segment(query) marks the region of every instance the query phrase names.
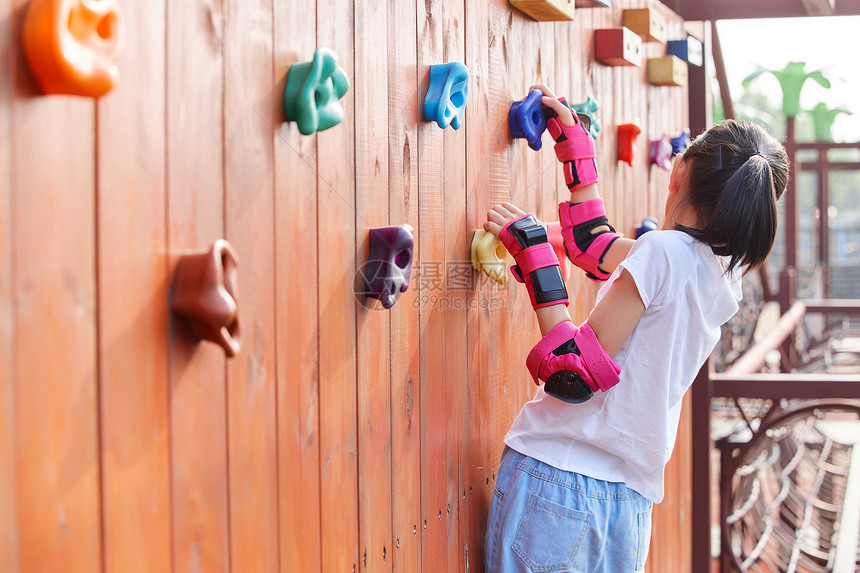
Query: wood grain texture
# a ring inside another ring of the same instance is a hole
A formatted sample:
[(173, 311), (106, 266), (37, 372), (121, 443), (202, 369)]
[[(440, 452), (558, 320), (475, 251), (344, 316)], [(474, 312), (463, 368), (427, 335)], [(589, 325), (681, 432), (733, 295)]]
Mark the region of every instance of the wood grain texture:
[[(597, 144), (600, 185), (612, 224), (629, 236), (645, 215), (661, 217), (669, 173), (648, 164), (649, 140), (679, 134), (689, 120), (687, 90), (648, 85), (645, 68), (612, 68), (593, 61), (593, 29), (619, 26), (623, 9), (642, 5), (621, 0), (609, 8), (578, 9), (573, 22), (535, 22), (504, 2), (449, 0), (321, 0), (309, 3), (226, 0), (135, 2), (124, 5), (129, 29), (118, 89), (100, 101), (39, 96), (16, 48), (24, 0), (0, 0), (0, 71), (0, 164), (0, 570), (230, 572), (344, 571), (453, 572), (483, 570), (484, 530), (505, 432), (534, 389), (524, 359), (540, 335), (525, 289), (512, 280), (502, 288), (470, 269), (469, 241), (493, 204), (510, 200), (546, 221), (557, 221), (557, 203), (569, 196), (548, 135), (539, 153), (509, 135), (508, 110), (535, 83), (546, 83), (574, 104), (595, 96), (602, 128)], [(219, 346), (195, 340), (185, 323), (167, 312), (173, 273), (181, 255), (209, 247), (217, 238), (227, 238), (239, 252), (239, 301), (243, 351), (228, 362)], [(310, 60), (322, 45), (334, 50), (351, 83), (340, 125), (306, 137), (283, 116), (281, 99), (290, 65)], [(366, 262), (368, 228), (407, 223), (416, 230), (411, 286), (389, 311), (367, 310), (354, 294), (356, 272)], [(649, 571), (685, 571), (689, 560), (689, 420), (685, 410), (675, 454), (666, 471), (666, 502), (655, 509)], [(421, 116), (430, 64), (464, 62), (471, 72), (464, 126), (442, 130)], [(574, 268), (568, 285), (574, 322), (586, 320), (600, 287)], [(643, 128), (633, 166), (617, 161), (617, 125), (636, 121)], [(683, 23), (657, 0), (646, 4), (666, 17), (669, 37), (683, 33)], [(646, 58), (663, 48), (648, 44)]]
[(389, 0), (387, 5), (388, 43), (388, 159), (389, 217), (391, 225), (410, 224), (414, 231), (412, 274), (409, 287), (390, 311), (390, 339), (392, 490), (392, 526), (393, 546), (391, 550), (394, 572), (421, 571), (421, 537), (412, 532), (421, 519), (421, 380), (419, 359), (420, 343), (419, 319), (420, 285), (415, 279), (421, 258), (420, 245), (418, 166), (419, 159), (417, 135), (420, 95), (418, 89), (416, 15), (416, 4), (397, 0)]
[[(692, 476), (690, 461), (692, 455), (691, 442), (690, 397), (689, 393), (685, 398), (674, 452), (665, 470), (664, 486), (666, 494), (663, 502), (655, 507), (653, 513), (651, 550), (647, 570), (651, 572), (674, 570), (689, 573), (691, 565), (691, 538)], [(689, 123), (687, 90), (683, 88), (652, 86), (644, 78), (641, 84), (634, 87), (639, 106), (644, 106), (648, 129), (643, 135), (649, 135), (648, 140), (658, 138), (664, 131), (671, 137), (677, 136)], [(636, 211), (630, 215), (628, 225), (632, 226), (647, 215), (656, 216), (662, 223), (670, 173), (655, 166), (649, 166), (647, 186), (641, 185), (634, 194)], [(658, 1), (648, 5), (666, 20), (667, 37), (672, 39), (682, 37), (684, 25)], [(645, 51), (651, 58), (662, 54), (659, 45), (648, 43)], [(644, 97), (637, 96), (644, 91)]]
[[(167, 88), (167, 223), (171, 278), (179, 258), (185, 253), (206, 249), (217, 239), (224, 237), (223, 129), (223, 63), (222, 59), (223, 15), (220, 5), (205, 1), (191, 2), (168, 0), (166, 76)], [(169, 333), (170, 346), (171, 470), (172, 474), (173, 568), (176, 573), (229, 572), (230, 539), (228, 517), (228, 467), (225, 358), (221, 348), (209, 342), (197, 342), (184, 322), (172, 316)]]
[[(391, 439), (391, 339), (389, 311), (382, 310), (373, 299), (357, 302), (356, 341), (358, 413), (359, 533), (360, 571), (391, 571), (392, 531), (393, 513)], [(388, 60), (385, 40), (388, 29), (386, 0), (365, 0), (356, 4), (355, 17), (355, 106), (360, 112), (355, 118), (355, 146), (356, 248), (359, 265), (370, 260), (368, 230), (389, 225), (389, 197), (377, 191), (389, 184), (388, 146), (381, 142), (388, 140), (388, 89), (387, 80)]]
[(1, 0), (0, 5), (0, 98), (0, 570), (19, 573), (18, 547), (16, 461), (16, 420), (14, 386), (14, 319), (12, 261), (14, 234), (12, 227), (12, 169), (14, 163), (12, 141), (13, 84), (19, 55), (12, 22), (13, 6), (12, 0)]
[(317, 134), (317, 168), (319, 301), (318, 306), (319, 339), (320, 433), (321, 546), (323, 571), (359, 571), (358, 457), (356, 363), (356, 304), (353, 288), (359, 258), (356, 251), (355, 144), (355, 125), (354, 12), (352, 4), (333, 0), (317, 1), (317, 12), (333, 17), (317, 19), (317, 45), (333, 49), (353, 86), (340, 101), (346, 118), (339, 126)]
[[(561, 171), (560, 166), (556, 159), (553, 147), (554, 143), (546, 131), (542, 138), (542, 146), (538, 153), (534, 154), (534, 160), (538, 171), (540, 194), (536, 209), (539, 219), (545, 222), (555, 222), (559, 221), (558, 212), (558, 202), (568, 199), (567, 189), (559, 175)], [(536, 42), (533, 68), (527, 71), (526, 83), (539, 83), (558, 89), (557, 54), (565, 54), (564, 50), (556, 47), (555, 28), (555, 23), (541, 23), (538, 28), (538, 33)]]
[[(420, 250), (422, 258), (419, 269), (421, 338), (422, 474), (422, 520), (419, 526), (423, 544), (423, 570), (458, 571), (464, 568), (463, 518), (468, 487), (461, 456), (464, 418), (466, 343), (466, 306), (474, 297), (469, 285), (475, 277), (467, 258), (472, 231), (465, 223), (465, 128), (440, 130), (434, 122), (423, 121), (418, 125), (420, 170), (419, 179)], [(427, 88), (427, 76), (430, 65), (454, 61), (464, 62), (464, 14), (462, 4), (438, 2), (418, 3), (419, 23), (418, 71), (421, 81), (420, 102)], [(467, 104), (465, 123), (469, 122)]]
[(278, 523), (276, 395), (274, 260), (273, 119), (273, 72), (272, 3), (265, 0), (252, 2), (235, 0), (224, 3), (224, 135), (225, 235), (239, 254), (239, 303), (242, 325), (242, 351), (228, 362), (227, 380), (231, 561), (231, 570), (272, 573), (278, 570)]
[[(465, 542), (465, 505), (467, 501), (468, 482), (467, 463), (464, 458), (463, 439), (465, 432), (465, 404), (469, 390), (467, 377), (467, 305), (449, 303), (447, 307), (439, 306), (443, 319), (444, 379), (445, 469), (445, 505), (423, 507), (425, 518), (429, 520), (441, 512), (444, 518), (436, 522), (445, 527), (445, 546), (447, 550), (447, 571), (462, 571), (468, 558)], [(443, 194), (444, 240), (441, 260), (444, 276), (442, 287), (436, 291), (450, 301), (476, 301), (472, 289), (464, 290), (450, 278), (452, 271), (472, 273), (467, 267), (472, 228), (467, 222), (468, 189), (466, 183), (467, 165), (466, 134), (447, 129), (442, 135)], [(442, 61), (465, 61), (465, 7), (456, 1), (443, 8), (441, 23), (441, 49)], [(438, 360), (438, 347), (430, 346), (430, 360)], [(439, 561), (424, 567), (429, 572), (443, 563)], [(467, 104), (466, 131), (469, 124)], [(446, 514), (449, 505), (452, 511)]]
[[(537, 152), (531, 149), (524, 140), (511, 138), (509, 134), (508, 115), (511, 102), (526, 96), (531, 85), (541, 82), (541, 29), (551, 30), (553, 25), (547, 22), (535, 23), (515, 9), (510, 9), (506, 15), (507, 33), (503, 38), (502, 53), (504, 60), (507, 100), (502, 110), (504, 120), (502, 129), (507, 140), (508, 162), (507, 179), (511, 201), (527, 212), (534, 212), (542, 222), (553, 220), (555, 207), (545, 208), (543, 186), (547, 175), (548, 192), (555, 196), (554, 170), (558, 165), (551, 147)], [(524, 403), (533, 398), (536, 388), (525, 365), (525, 358), (529, 350), (541, 337), (537, 321), (526, 290), (513, 280), (504, 287), (508, 297), (499, 325), (500, 337), (497, 350), (499, 361), (504, 368), (503, 385), (490, 395), (505, 395), (507, 399), (498, 403), (492, 433), (498, 436), (504, 436)], [(501, 440), (497, 440), (491, 451), (493, 462), (497, 466), (503, 447)], [(490, 473), (490, 486), (494, 485), (496, 468), (492, 467)]]
[(150, 572), (171, 570), (171, 511), (169, 430), (168, 345), (168, 277), (165, 181), (165, 147), (164, 2), (125, 4), (127, 46), (117, 64), (124, 72), (114, 90), (98, 102), (97, 115), (98, 308), (102, 491), (104, 566), (107, 571)]
[[(319, 327), (317, 321), (317, 309), (319, 302), (319, 280), (317, 256), (317, 136), (301, 136), (295, 123), (285, 122), (282, 97), (275, 97), (272, 103), (274, 111), (275, 239), (275, 300), (277, 347), (278, 432), (277, 436), (280, 569), (282, 573), (297, 571), (321, 571), (320, 449)], [(275, 96), (282, 94), (289, 69), (293, 64), (311, 60), (316, 42), (316, 8), (313, 3), (289, 2), (274, 4)]]
[[(584, 25), (582, 20), (591, 19), (590, 10), (577, 9), (575, 21), (571, 23), (558, 22), (552, 25), (552, 35), (554, 48), (558, 55), (554, 61), (555, 81), (548, 86), (559, 96), (563, 96), (571, 103), (584, 102), (587, 92), (579, 86), (585, 82), (581, 69), (578, 64), (582, 57), (581, 34)], [(576, 267), (571, 266), (571, 272), (567, 284), (570, 303), (568, 309), (574, 322), (579, 325), (587, 315), (584, 307), (585, 301), (582, 292), (586, 280), (582, 273), (576, 271)], [(570, 200), (570, 196), (561, 167), (551, 146), (555, 144), (549, 135), (545, 133), (542, 144), (547, 147), (544, 161), (551, 162), (552, 166), (548, 170), (555, 178), (558, 195), (558, 202)], [(602, 176), (602, 164), (598, 157), (598, 173)], [(551, 220), (558, 221), (557, 207)], [(576, 32), (570, 32), (572, 27)]]
[[(18, 496), (19, 565), (22, 571), (98, 572), (102, 570), (101, 507), (99, 459), (96, 286), (95, 105), (92, 100), (70, 97), (41, 97), (19, 53), (12, 108), (14, 167), (12, 171), (11, 208), (14, 342), (13, 379)], [(24, 2), (17, 2), (13, 22), (20, 22)]]
[[(467, 377), (463, 403), (464, 413), (464, 429), (461, 444), (461, 462), (464, 474), (464, 489), (468, 488), (468, 496), (463, 506), (461, 535), (463, 540), (463, 569), (479, 568), (483, 560), (482, 533), (485, 529), (490, 497), (485, 494), (484, 479), (497, 460), (490, 459), (488, 449), (492, 436), (489, 430), (489, 394), (491, 353), (487, 312), (467, 311)], [(491, 7), (484, 3), (467, 3), (465, 13), (465, 62), (470, 71), (470, 84), (467, 107), (466, 130), (466, 189), (467, 225), (472, 229), (481, 228), (488, 209), (492, 206), (490, 194), (490, 171), (495, 163), (497, 173), (499, 160), (495, 160), (491, 145), (499, 127), (490, 123), (490, 78), (489, 61), (490, 39), (496, 40), (495, 32), (488, 28)], [(492, 126), (486, 133), (482, 126)]]
[[(502, 452), (501, 427), (510, 420), (504, 413), (509, 405), (493, 398), (503, 395), (516, 377), (510, 365), (515, 359), (509, 355), (511, 322), (516, 298), (527, 294), (519, 291), (513, 283), (506, 285), (504, 295), (492, 281), (479, 281), (475, 294), (477, 301), (486, 301), (485, 308), (470, 308), (467, 312), (468, 394), (465, 402), (466, 424), (462, 444), (470, 494), (466, 508), (464, 556), (467, 568), (481, 568), (483, 561), (483, 541), (492, 490), (491, 480)], [(510, 101), (507, 70), (510, 6), (497, 4), (466, 3), (466, 64), (472, 72), (474, 81), (470, 86), (466, 131), (466, 156), (467, 226), (478, 229), (486, 219), (487, 211), (495, 204), (508, 200), (510, 196), (508, 137), (505, 128)]]

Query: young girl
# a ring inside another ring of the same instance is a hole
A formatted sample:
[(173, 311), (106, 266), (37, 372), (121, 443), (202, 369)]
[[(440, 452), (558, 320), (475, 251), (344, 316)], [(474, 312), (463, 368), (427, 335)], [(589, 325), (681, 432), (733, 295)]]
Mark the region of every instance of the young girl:
[(534, 399), (525, 404), (506, 437), (488, 520), (485, 549), (487, 572), (544, 571), (624, 573), (643, 570), (650, 542), (652, 504), (663, 500), (663, 470), (673, 450), (683, 396), (720, 337), (720, 327), (738, 310), (741, 273), (762, 265), (775, 239), (777, 204), (788, 179), (788, 159), (782, 145), (753, 123), (726, 121), (697, 138), (682, 156), (676, 156), (671, 173), (663, 229), (646, 233), (636, 241), (618, 237), (608, 223), (598, 191), (593, 142), (576, 114), (542, 85), (541, 89), (550, 132), (571, 193), (570, 201), (559, 204), (559, 215), (568, 256), (593, 279), (607, 281), (588, 320), (578, 327), (572, 324), (558, 262), (539, 221), (509, 203), (493, 207), (483, 228), (499, 237), (516, 260), (515, 277), (526, 285), (544, 337), (528, 355), (527, 364), (539, 388)]

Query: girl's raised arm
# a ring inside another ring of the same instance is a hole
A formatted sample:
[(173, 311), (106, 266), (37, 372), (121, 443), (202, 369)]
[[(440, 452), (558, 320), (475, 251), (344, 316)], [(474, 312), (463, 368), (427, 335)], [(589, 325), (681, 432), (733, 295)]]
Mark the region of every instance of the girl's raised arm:
[(513, 270), (518, 281), (525, 283), (538, 319), (543, 338), (529, 353), (527, 365), (536, 384), (543, 380), (546, 393), (571, 403), (579, 403), (589, 399), (595, 391), (609, 389), (618, 382), (620, 370), (612, 359), (632, 332), (645, 309), (632, 277), (625, 271), (615, 281), (588, 320), (579, 327), (573, 324), (567, 308), (567, 292), (558, 269), (558, 260), (548, 243), (545, 229), (539, 225), (534, 215), (527, 214), (512, 204), (506, 203), (494, 207), (488, 214), (484, 229), (497, 236), (513, 255), (517, 263)]
[(534, 86), (544, 92), (543, 102), (547, 121), (547, 128), (556, 143), (555, 152), (562, 164), (565, 181), (571, 193), (570, 201), (559, 204), (559, 217), (566, 249), (569, 257), (574, 264), (586, 271), (587, 276), (598, 281), (606, 280), (627, 255), (634, 241), (620, 237), (609, 224), (604, 205), (597, 186), (598, 178), (594, 143), (583, 121), (587, 121), (587, 116), (580, 117), (568, 107), (564, 100), (556, 97), (544, 86)]

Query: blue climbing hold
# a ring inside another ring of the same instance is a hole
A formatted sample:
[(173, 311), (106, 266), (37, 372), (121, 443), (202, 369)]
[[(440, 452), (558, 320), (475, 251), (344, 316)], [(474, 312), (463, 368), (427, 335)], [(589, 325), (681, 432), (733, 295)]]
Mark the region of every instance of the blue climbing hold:
[(542, 144), (541, 137), (547, 126), (543, 112), (541, 100), (543, 93), (536, 89), (531, 91), (524, 100), (516, 101), (512, 104), (509, 113), (509, 128), (514, 138), (525, 138), (530, 148), (534, 150), (539, 150)]
[(671, 139), (672, 151), (672, 155), (683, 154), (690, 145), (691, 143), (691, 137), (689, 129), (684, 129), (684, 131), (677, 137)]
[(653, 217), (645, 217), (642, 221), (641, 226), (636, 228), (636, 237), (637, 239), (645, 233), (653, 230), (657, 230), (658, 226), (657, 220)]
[(428, 121), (435, 121), (442, 130), (450, 125), (457, 129), (461, 126), (467, 101), (469, 72), (466, 66), (458, 62), (450, 62), (450, 63), (430, 65), (428, 88), (424, 100), (424, 119)]

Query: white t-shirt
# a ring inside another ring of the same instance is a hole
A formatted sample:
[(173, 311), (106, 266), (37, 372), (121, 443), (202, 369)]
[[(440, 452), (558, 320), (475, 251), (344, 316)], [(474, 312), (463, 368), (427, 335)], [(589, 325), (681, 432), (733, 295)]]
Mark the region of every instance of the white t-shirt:
[(504, 440), (509, 447), (555, 467), (611, 482), (621, 482), (655, 503), (661, 502), (664, 494), (664, 468), (674, 448), (683, 396), (719, 339), (721, 326), (736, 313), (741, 295), (739, 268), (727, 275), (724, 267), (726, 260), (713, 254), (710, 247), (679, 231), (650, 231), (638, 239), (628, 255), (598, 294), (598, 302), (625, 268), (634, 280), (645, 308), (644, 314), (614, 359), (621, 368), (620, 382), (606, 392), (596, 392), (590, 400), (581, 404), (569, 404), (547, 395), (541, 386), (533, 400), (525, 404)]

